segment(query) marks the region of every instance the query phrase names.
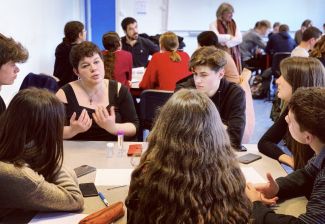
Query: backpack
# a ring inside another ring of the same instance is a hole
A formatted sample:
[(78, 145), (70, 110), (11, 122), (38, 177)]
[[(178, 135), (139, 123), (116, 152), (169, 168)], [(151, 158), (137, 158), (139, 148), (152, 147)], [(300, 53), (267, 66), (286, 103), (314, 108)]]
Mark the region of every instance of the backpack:
[(264, 91), (262, 83), (263, 83), (263, 79), (260, 75), (256, 75), (252, 77), (250, 81), (250, 87), (253, 99), (262, 99), (266, 97), (265, 91)]

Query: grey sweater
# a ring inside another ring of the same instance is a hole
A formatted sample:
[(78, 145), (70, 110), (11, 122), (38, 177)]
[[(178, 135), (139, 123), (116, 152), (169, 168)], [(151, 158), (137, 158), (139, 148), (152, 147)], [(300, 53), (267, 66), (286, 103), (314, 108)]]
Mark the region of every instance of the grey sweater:
[(6, 163), (0, 161), (0, 218), (5, 216), (12, 211), (16, 209), (20, 209), (38, 211), (71, 211), (83, 209), (83, 198), (79, 189), (76, 176), (74, 172), (63, 167), (59, 172), (52, 183), (46, 181), (43, 176), (26, 166), (22, 167), (23, 168), (16, 167), (12, 164)]

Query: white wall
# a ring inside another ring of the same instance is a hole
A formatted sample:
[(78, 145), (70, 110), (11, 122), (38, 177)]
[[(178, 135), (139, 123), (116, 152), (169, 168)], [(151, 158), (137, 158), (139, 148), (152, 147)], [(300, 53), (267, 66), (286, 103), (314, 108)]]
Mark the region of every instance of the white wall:
[(159, 34), (166, 31), (167, 12), (168, 0), (116, 0), (116, 31), (120, 34), (118, 35), (124, 36), (123, 28), (122, 30), (121, 25), (121, 21), (126, 17), (132, 17), (136, 19), (138, 23), (139, 33), (146, 33), (152, 35)]
[(0, 0), (1, 9), (0, 18), (0, 32), (5, 35), (13, 37), (16, 40), (22, 43), (29, 51), (29, 60), (24, 64), (19, 65), (20, 70), (21, 70), (14, 84), (10, 86), (3, 86), (0, 94), (7, 104), (18, 90), (24, 77), (30, 72), (37, 73), (44, 73), (52, 75), (55, 57), (54, 56), (56, 46), (61, 42), (64, 35), (63, 30), (65, 23), (71, 20), (77, 20), (84, 22), (84, 0), (30, 0), (26, 1), (16, 0)]
[[(196, 39), (196, 35), (201, 31), (207, 30), (209, 25), (215, 18), (215, 13), (218, 6), (223, 2), (228, 2), (234, 6), (235, 12), (234, 17), (241, 31), (246, 31), (253, 27), (257, 20), (267, 19), (273, 22), (277, 21), (288, 24), (292, 31), (299, 29), (303, 20), (307, 19), (311, 19), (318, 28), (322, 30), (322, 24), (325, 23), (325, 7), (324, 0), (266, 0), (262, 1), (254, 0), (116, 0), (116, 27), (117, 31), (120, 35), (124, 35), (120, 25), (122, 19), (128, 16), (136, 18), (138, 22), (139, 32), (154, 35), (158, 33), (162, 33), (168, 30), (176, 32), (179, 35), (185, 37), (184, 41), (186, 45), (184, 49), (187, 53), (192, 54), (197, 46)], [(146, 14), (139, 14), (138, 11), (146, 11)], [(140, 7), (141, 3), (145, 5), (145, 10)]]
[(314, 25), (321, 29), (322, 25), (325, 21), (325, 4), (324, 0), (266, 0), (262, 1), (254, 0), (202, 0), (169, 0), (168, 30), (204, 30), (208, 29), (209, 23), (215, 20), (216, 9), (223, 2), (227, 2), (233, 5), (235, 11), (234, 18), (240, 30), (244, 31), (253, 27), (258, 20), (266, 19), (272, 22), (279, 21), (279, 22), (288, 24), (291, 30), (298, 30), (303, 20), (310, 19), (313, 21)]

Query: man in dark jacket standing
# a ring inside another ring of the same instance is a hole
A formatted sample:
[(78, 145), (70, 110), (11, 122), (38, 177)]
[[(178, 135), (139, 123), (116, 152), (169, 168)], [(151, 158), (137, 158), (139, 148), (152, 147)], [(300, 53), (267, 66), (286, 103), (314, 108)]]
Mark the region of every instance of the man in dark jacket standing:
[(223, 51), (214, 47), (202, 47), (194, 52), (190, 61), (190, 68), (193, 72), (193, 74), (177, 82), (176, 89), (185, 88), (196, 88), (198, 91), (206, 93), (215, 104), (220, 114), (222, 120), (227, 129), (233, 148), (237, 150), (241, 150), (241, 143), (245, 127), (245, 113), (246, 107), (244, 90), (236, 84), (229, 82), (223, 78), (224, 74), (224, 66), (226, 62), (225, 56)]

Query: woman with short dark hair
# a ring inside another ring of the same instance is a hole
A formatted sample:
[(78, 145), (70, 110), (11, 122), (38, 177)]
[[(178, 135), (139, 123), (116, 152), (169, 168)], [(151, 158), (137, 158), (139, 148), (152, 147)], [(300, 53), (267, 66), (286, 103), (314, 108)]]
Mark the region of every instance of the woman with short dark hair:
[(66, 124), (63, 135), (64, 139), (108, 141), (116, 141), (118, 132), (123, 132), (127, 139), (132, 139), (136, 134), (138, 124), (138, 120), (131, 95), (127, 88), (116, 81), (104, 79), (105, 74), (103, 58), (102, 54), (98, 47), (92, 42), (85, 41), (73, 47), (70, 54), (70, 61), (73, 67), (74, 72), (80, 79), (69, 83), (60, 89), (56, 94), (59, 99), (66, 105), (66, 111), (67, 117)]

